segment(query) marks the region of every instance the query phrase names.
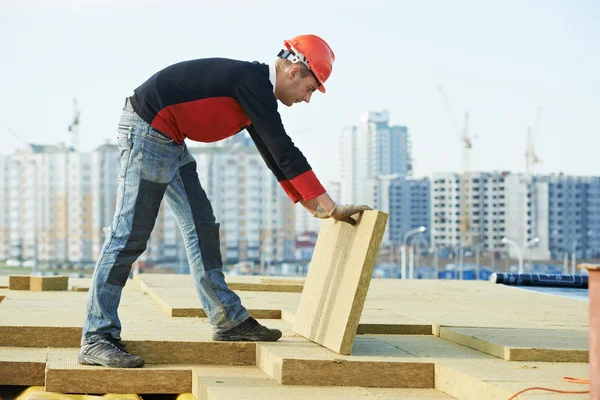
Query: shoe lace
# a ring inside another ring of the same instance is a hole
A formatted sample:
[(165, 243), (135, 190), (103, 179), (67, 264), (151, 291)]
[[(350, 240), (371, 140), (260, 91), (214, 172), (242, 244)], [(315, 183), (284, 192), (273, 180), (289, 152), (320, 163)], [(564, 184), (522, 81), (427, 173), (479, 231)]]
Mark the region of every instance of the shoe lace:
[(119, 340), (114, 339), (110, 338), (108, 338), (104, 341), (114, 347), (120, 351), (124, 353), (128, 353), (125, 349), (126, 346)]

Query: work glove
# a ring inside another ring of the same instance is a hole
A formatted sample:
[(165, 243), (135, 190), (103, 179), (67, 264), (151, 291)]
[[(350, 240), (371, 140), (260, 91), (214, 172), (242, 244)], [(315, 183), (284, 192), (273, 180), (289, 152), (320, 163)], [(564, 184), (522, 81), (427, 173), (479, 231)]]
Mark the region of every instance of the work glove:
[(368, 210), (373, 210), (369, 206), (363, 205), (340, 205), (336, 204), (330, 212), (325, 211), (319, 204), (313, 214), (317, 218), (323, 219), (332, 218), (336, 220), (346, 222), (352, 225), (356, 225), (356, 220), (350, 217), (355, 214), (362, 214), (363, 211)]

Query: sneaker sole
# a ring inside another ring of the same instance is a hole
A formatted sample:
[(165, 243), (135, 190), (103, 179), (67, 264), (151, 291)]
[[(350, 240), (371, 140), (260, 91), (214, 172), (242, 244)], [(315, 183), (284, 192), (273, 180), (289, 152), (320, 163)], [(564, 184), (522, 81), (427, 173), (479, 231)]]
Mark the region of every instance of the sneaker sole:
[(263, 342), (272, 342), (277, 341), (283, 335), (280, 333), (279, 335), (270, 337), (256, 337), (240, 335), (229, 335), (225, 336), (213, 337), (213, 341), (240, 341)]
[(111, 368), (137, 368), (141, 367), (145, 364), (145, 360), (141, 360), (141, 363), (133, 363), (130, 365), (118, 365), (106, 363), (101, 360), (94, 357), (78, 355), (77, 360), (79, 364), (86, 365), (98, 365)]

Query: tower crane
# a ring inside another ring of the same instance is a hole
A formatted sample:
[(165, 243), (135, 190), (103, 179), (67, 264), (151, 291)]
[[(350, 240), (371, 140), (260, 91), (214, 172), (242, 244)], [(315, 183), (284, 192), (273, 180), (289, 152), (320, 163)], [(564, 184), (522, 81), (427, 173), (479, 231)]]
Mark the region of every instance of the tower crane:
[(6, 130), (11, 133), (14, 137), (22, 143), (26, 145), (27, 146), (29, 145), (25, 140), (18, 135), (16, 131), (13, 130), (10, 126), (6, 126)]
[(532, 179), (534, 173), (533, 169), (535, 164), (537, 164), (541, 161), (535, 153), (534, 148), (534, 135), (538, 135), (540, 128), (540, 124), (541, 118), (542, 108), (538, 108), (536, 114), (533, 127), (528, 126), (528, 131), (526, 153), (525, 152), (526, 160), (526, 177), (528, 181)]
[(530, 212), (530, 222), (529, 226), (530, 232), (524, 232), (523, 236), (525, 237), (524, 241), (527, 242), (530, 238), (539, 237), (538, 210), (538, 196), (536, 180), (534, 170), (534, 165), (539, 163), (540, 161), (534, 150), (534, 136), (538, 134), (540, 130), (540, 126), (542, 109), (541, 107), (537, 109), (533, 127), (528, 125), (527, 138), (527, 143), (525, 155), (526, 161), (525, 179), (524, 180), (529, 193)]
[(461, 159), (462, 169), (462, 173), (460, 191), (460, 222), (459, 229), (461, 236), (462, 244), (468, 245), (472, 245), (472, 238), (470, 218), (469, 201), (470, 169), (470, 152), (472, 148), (472, 137), (469, 132), (469, 112), (465, 113), (464, 125), (461, 127), (451, 107), (448, 99), (442, 86), (437, 86), (443, 98), (446, 107), (453, 120), (453, 121), (459, 132), (462, 143), (462, 155)]
[(77, 99), (75, 97), (73, 100), (73, 119), (70, 125), (69, 124), (68, 130), (71, 134), (71, 140), (72, 146), (77, 152), (79, 149), (79, 136), (80, 114), (80, 110), (78, 107)]

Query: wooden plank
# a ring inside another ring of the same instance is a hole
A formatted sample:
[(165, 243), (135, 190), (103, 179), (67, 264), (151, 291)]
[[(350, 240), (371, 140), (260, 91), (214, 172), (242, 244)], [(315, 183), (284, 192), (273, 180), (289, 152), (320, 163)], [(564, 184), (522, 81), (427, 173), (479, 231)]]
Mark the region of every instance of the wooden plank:
[(0, 347), (0, 385), (21, 385), (25, 386), (36, 385), (43, 385), (44, 381), (47, 353), (47, 349), (33, 348), (7, 347)]
[(148, 364), (141, 368), (107, 368), (99, 366), (93, 366), (81, 365), (77, 363), (78, 349), (64, 349), (60, 350), (48, 350), (48, 357), (45, 384), (46, 391), (66, 393), (145, 393), (149, 394), (158, 393), (183, 393), (191, 391), (192, 375), (191, 366), (156, 365)]
[(66, 291), (68, 288), (68, 276), (30, 276), (30, 291)]
[(509, 361), (534, 361), (557, 362), (588, 362), (589, 357), (588, 350), (588, 330), (567, 330), (488, 328), (470, 328), (440, 327), (440, 337), (448, 340)]
[(22, 275), (10, 275), (9, 278), (9, 290), (29, 290), (30, 288), (30, 276)]
[(322, 223), (297, 313), (295, 318), (294, 332), (312, 340), (340, 354), (350, 354), (356, 333), (386, 224), (388, 215), (378, 211), (365, 211), (355, 226), (329, 219)]
[(256, 365), (268, 375), (282, 385), (337, 386), (362, 386), (408, 388), (433, 388), (434, 364), (426, 360), (422, 360), (374, 338), (357, 337), (352, 356), (338, 355), (312, 342), (296, 339), (275, 343), (257, 343)]

